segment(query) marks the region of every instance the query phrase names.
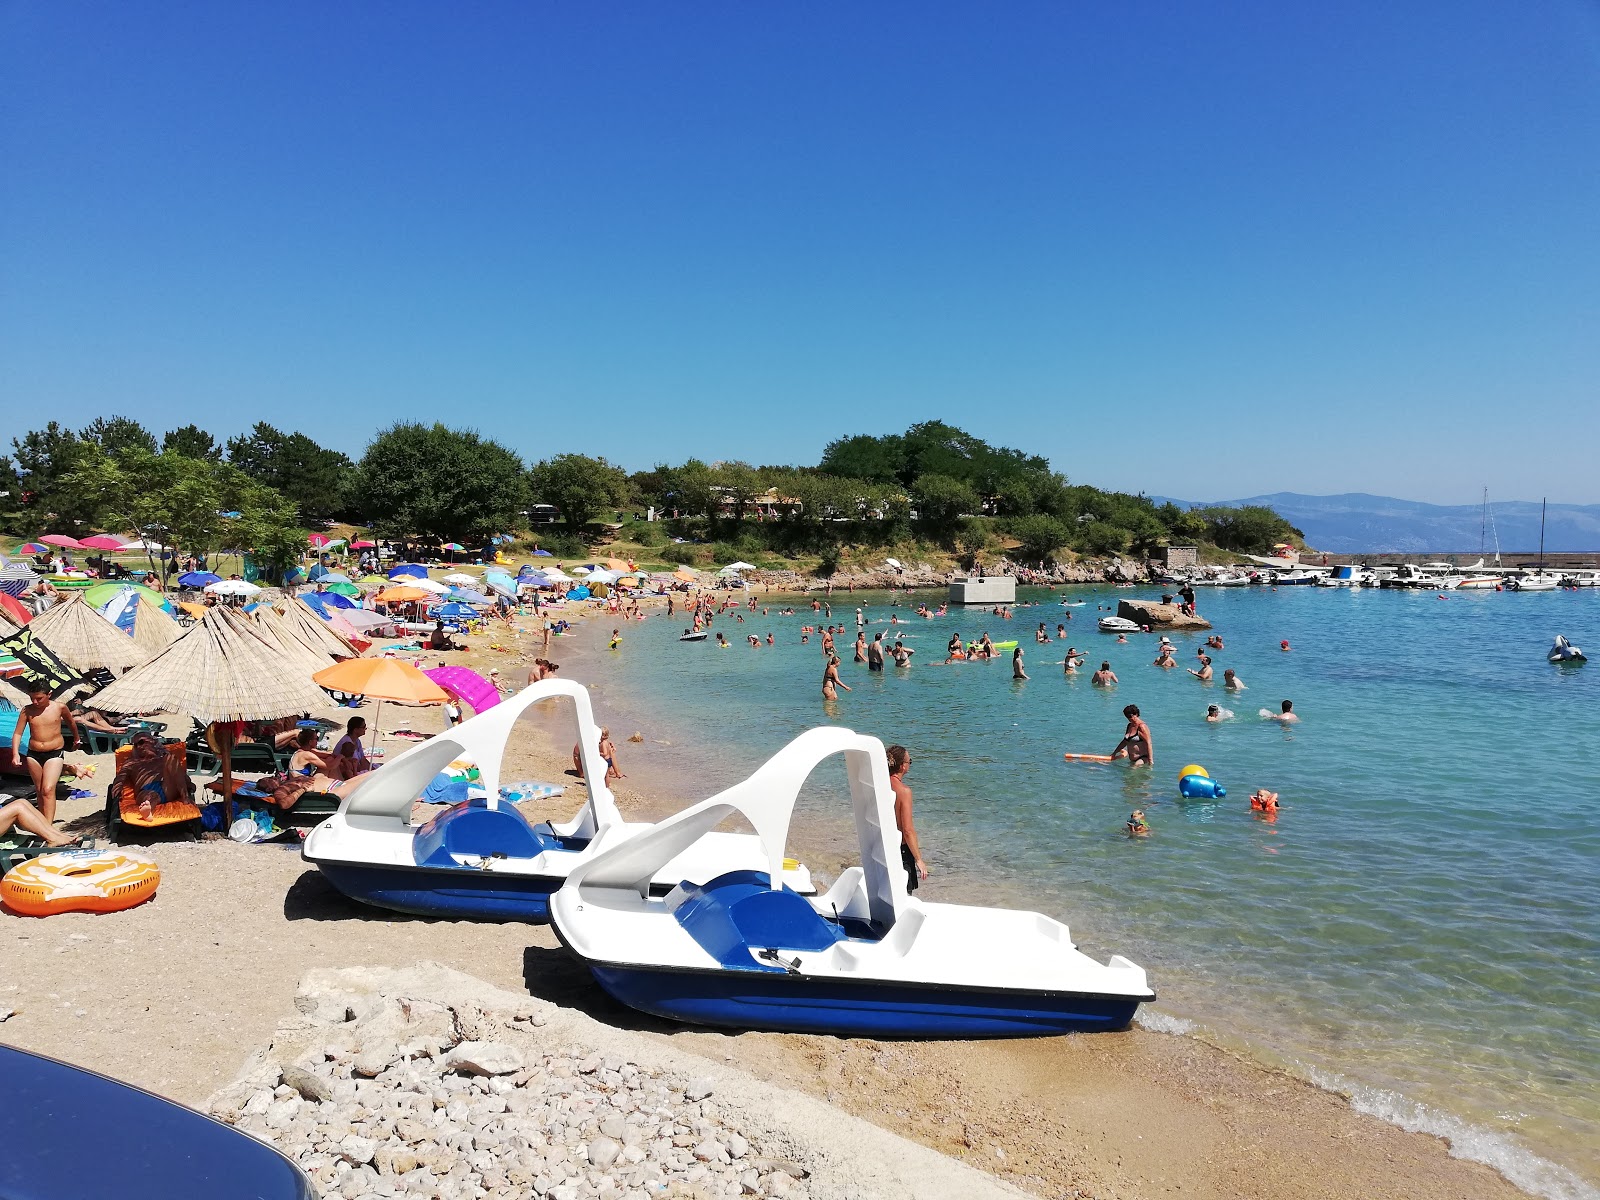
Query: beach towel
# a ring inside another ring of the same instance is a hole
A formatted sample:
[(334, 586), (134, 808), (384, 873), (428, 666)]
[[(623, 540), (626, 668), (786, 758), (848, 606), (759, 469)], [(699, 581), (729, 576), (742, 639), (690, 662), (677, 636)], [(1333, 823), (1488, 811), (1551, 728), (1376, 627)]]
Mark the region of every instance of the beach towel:
[(468, 760), (456, 760), (436, 775), (419, 798), (420, 802), (431, 804), (456, 804), (470, 799), (487, 797), (487, 792), (481, 782), (481, 777), (477, 766)]
[(565, 786), (531, 781), (503, 785), (500, 789), (501, 798), (514, 803), (519, 801), (550, 798), (563, 795)]

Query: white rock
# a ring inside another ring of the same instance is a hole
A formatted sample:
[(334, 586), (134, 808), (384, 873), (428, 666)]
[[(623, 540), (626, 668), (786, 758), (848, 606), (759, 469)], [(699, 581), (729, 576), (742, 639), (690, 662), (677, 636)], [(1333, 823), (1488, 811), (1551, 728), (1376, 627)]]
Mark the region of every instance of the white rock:
[(744, 1137), (737, 1133), (731, 1133), (725, 1141), (725, 1147), (730, 1157), (737, 1159), (743, 1158), (749, 1151), (749, 1143)]
[(343, 1138), (338, 1144), (337, 1153), (340, 1158), (354, 1165), (360, 1166), (372, 1162), (379, 1145), (376, 1139), (351, 1134)]
[(610, 1168), (616, 1161), (621, 1151), (621, 1147), (612, 1137), (602, 1135), (591, 1140), (587, 1147), (586, 1154), (589, 1164), (602, 1170)]
[(709, 1077), (701, 1076), (691, 1080), (685, 1090), (685, 1099), (690, 1102), (696, 1102), (712, 1094), (714, 1090), (714, 1083)]
[(352, 1067), (355, 1074), (368, 1078), (376, 1077), (388, 1068), (394, 1057), (393, 1048), (379, 1045), (364, 1047), (355, 1057)]
[(523, 1068), (523, 1060), (516, 1050), (501, 1043), (487, 1042), (463, 1042), (452, 1049), (445, 1059), (449, 1069), (465, 1074), (486, 1076), (510, 1074)]
[(334, 1098), (334, 1086), (327, 1080), (301, 1066), (290, 1065), (283, 1068), (282, 1075), (283, 1083), (292, 1088), (307, 1101), (320, 1102)]

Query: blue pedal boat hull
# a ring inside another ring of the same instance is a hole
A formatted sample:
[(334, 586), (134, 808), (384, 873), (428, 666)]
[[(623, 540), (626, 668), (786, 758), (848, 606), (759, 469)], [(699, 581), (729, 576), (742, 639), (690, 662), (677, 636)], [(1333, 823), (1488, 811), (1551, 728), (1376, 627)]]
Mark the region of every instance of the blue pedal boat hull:
[(1138, 1005), (1154, 998), (974, 988), (890, 982), (826, 979), (766, 971), (659, 969), (590, 962), (591, 974), (612, 997), (634, 1009), (683, 1023), (760, 1030), (901, 1039), (948, 1039), (1046, 1036), (1074, 1032), (1107, 1032), (1128, 1029)]
[(349, 898), (368, 905), (423, 917), (494, 922), (548, 923), (549, 917), (549, 896), (563, 885), (564, 877), (544, 875), (521, 875), (468, 868), (382, 866), (321, 860), (315, 864), (333, 887)]

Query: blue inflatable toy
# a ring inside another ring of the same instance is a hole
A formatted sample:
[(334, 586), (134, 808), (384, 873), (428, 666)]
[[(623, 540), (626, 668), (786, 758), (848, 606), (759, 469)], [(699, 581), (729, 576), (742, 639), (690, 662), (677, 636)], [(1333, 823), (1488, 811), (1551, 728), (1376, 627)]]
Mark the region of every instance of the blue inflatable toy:
[(1178, 790), (1182, 797), (1192, 799), (1219, 799), (1226, 796), (1226, 789), (1215, 780), (1204, 775), (1194, 774), (1185, 774), (1178, 780)]

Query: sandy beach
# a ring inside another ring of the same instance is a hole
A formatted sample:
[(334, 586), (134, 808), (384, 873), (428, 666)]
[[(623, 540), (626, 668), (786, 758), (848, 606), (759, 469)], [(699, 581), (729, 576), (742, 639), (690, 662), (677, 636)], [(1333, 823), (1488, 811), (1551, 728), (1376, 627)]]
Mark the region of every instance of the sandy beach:
[[(152, 903), (111, 917), (2, 918), (0, 931), (7, 969), (0, 984), (0, 1009), (16, 1009), (0, 1030), (6, 1041), (78, 1062), (196, 1105), (225, 1083), (291, 1004), (301, 975), (315, 967), (393, 966), (434, 959), (506, 990), (522, 990), (798, 1090), (1043, 1196), (1137, 1197), (1173, 1193), (1202, 1197), (1509, 1197), (1523, 1194), (1488, 1167), (1450, 1157), (1446, 1143), (1357, 1113), (1340, 1097), (1192, 1038), (1148, 1032), (982, 1043), (894, 1043), (755, 1033), (732, 1035), (671, 1027), (613, 1004), (561, 950), (548, 928), (423, 920), (364, 909), (336, 894), (290, 847), (207, 842), (157, 842), (148, 849), (163, 868), (162, 887)], [(628, 745), (629, 728), (614, 728), (628, 776), (615, 790), (624, 813), (652, 817), (696, 798), (682, 782), (652, 776), (649, 743)], [(577, 783), (565, 774), (571, 751), (539, 720), (526, 722), (506, 761), (507, 777)], [(474, 650), (448, 659), (488, 667), (517, 682), (537, 643), (511, 655), (484, 650), (494, 636), (478, 636)], [(553, 648), (565, 676), (583, 683), (592, 625)], [(438, 729), (439, 712), (384, 705), (383, 728)], [(100, 793), (62, 806), (69, 829), (93, 832), (101, 803)], [(570, 815), (582, 785), (561, 799), (523, 807), (530, 816)], [(104, 757), (96, 783), (102, 790), (112, 768)], [(602, 724), (612, 716), (602, 695), (596, 702)]]

